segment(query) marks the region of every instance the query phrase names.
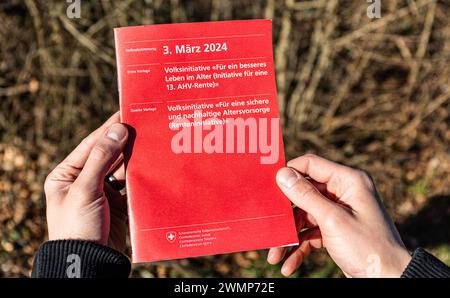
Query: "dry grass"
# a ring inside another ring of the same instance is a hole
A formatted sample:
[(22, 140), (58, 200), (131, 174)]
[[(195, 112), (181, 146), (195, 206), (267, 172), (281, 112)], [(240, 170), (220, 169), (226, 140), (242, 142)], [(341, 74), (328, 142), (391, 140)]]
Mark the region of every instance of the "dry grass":
[[(69, 20), (65, 14), (65, 1), (6, 0), (0, 3), (0, 222), (0, 276), (29, 276), (34, 251), (46, 237), (44, 200), (42, 185), (46, 174), (84, 136), (118, 108), (113, 37), (112, 27), (158, 23), (257, 18), (274, 18), (274, 46), (278, 88), (284, 128), (287, 154), (290, 158), (309, 151), (369, 171), (374, 177), (389, 212), (400, 225), (409, 246), (425, 245), (449, 263), (449, 257), (450, 132), (450, 1), (416, 0), (402, 0), (382, 1), (382, 19), (370, 20), (366, 15), (367, 1), (311, 0), (224, 1), (220, 0), (198, 1), (161, 0), (131, 1), (82, 1), (81, 20)], [(277, 271), (264, 263), (264, 252), (260, 251), (161, 263), (135, 268), (134, 274), (142, 276), (278, 276)], [(338, 276), (342, 275), (323, 253), (315, 253), (300, 271), (299, 276)]]

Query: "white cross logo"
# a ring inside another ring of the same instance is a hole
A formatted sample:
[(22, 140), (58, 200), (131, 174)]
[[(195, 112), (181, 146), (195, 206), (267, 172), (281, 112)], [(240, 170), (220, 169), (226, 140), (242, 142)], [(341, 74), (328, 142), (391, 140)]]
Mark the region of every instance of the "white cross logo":
[(176, 233), (174, 232), (167, 232), (166, 235), (166, 239), (171, 243), (173, 243), (175, 241), (176, 237)]

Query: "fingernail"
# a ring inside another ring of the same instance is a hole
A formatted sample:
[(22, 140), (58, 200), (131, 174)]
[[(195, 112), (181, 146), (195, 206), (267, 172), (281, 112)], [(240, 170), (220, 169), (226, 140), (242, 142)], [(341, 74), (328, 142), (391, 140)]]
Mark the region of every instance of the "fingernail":
[(284, 264), (281, 269), (281, 271), (282, 275), (286, 276), (286, 277), (290, 275), (291, 273), (291, 269), (285, 264)]
[(272, 259), (274, 254), (272, 250), (269, 250), (267, 258), (268, 263), (272, 263)]
[(121, 141), (125, 136), (127, 132), (127, 130), (124, 125), (118, 123), (114, 123), (109, 129), (106, 136), (111, 139), (115, 141)]
[(278, 182), (283, 186), (287, 188), (290, 188), (298, 181), (299, 177), (297, 173), (297, 172), (290, 168), (284, 168), (278, 171), (277, 178)]

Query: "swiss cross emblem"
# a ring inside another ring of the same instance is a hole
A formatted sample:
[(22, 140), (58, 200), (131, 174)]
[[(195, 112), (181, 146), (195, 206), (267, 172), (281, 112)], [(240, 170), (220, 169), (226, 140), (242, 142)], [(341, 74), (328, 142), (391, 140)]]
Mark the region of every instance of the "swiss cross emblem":
[(173, 243), (175, 241), (176, 237), (176, 232), (167, 232), (166, 234), (166, 238), (168, 242)]

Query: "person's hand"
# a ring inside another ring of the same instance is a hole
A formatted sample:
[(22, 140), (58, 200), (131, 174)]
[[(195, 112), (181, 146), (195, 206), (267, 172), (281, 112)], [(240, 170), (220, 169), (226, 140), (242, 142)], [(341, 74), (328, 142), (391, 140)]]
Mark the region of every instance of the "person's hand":
[[(99, 128), (83, 140), (48, 176), (44, 185), (47, 207), (47, 217), (49, 240), (65, 240), (69, 239), (90, 241), (109, 246), (122, 252), (125, 247), (127, 217), (126, 212), (126, 201), (117, 191), (104, 182), (105, 176), (118, 160), (126, 143), (128, 135), (127, 127), (119, 123), (119, 116), (117, 112)], [(124, 169), (123, 164), (112, 174), (119, 181), (124, 179)]]
[(269, 250), (268, 259), (269, 264), (276, 264), (285, 258), (281, 271), (283, 275), (288, 276), (297, 270), (306, 256), (314, 249), (324, 247), (335, 262), (347, 277), (400, 277), (409, 262), (411, 257), (404, 245), (394, 224), (387, 214), (377, 194), (374, 184), (368, 175), (361, 171), (329, 161), (317, 156), (308, 154), (286, 163), (288, 167), (280, 169), (277, 175), (277, 182), (280, 188), (295, 206), (294, 215), (299, 235), (299, 246), (290, 249), (286, 248), (273, 248)]

